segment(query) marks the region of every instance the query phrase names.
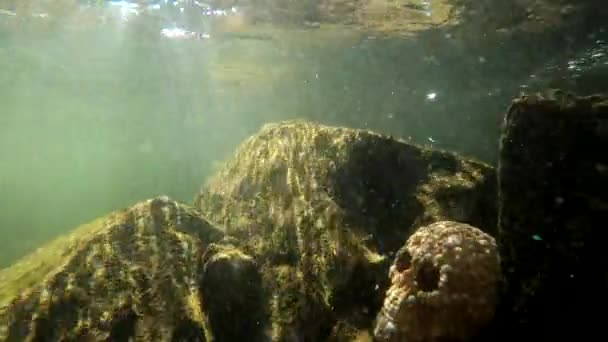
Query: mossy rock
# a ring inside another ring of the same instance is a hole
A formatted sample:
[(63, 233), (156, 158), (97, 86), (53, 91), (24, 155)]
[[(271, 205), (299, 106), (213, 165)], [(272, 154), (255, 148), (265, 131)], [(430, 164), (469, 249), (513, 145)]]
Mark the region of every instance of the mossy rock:
[[(80, 227), (69, 234), (52, 242), (14, 265), (0, 272), (0, 341), (87, 341), (92, 340), (125, 341), (133, 339), (151, 341), (194, 341), (244, 339), (256, 336), (247, 319), (257, 319), (260, 325), (264, 326), (259, 276), (253, 259), (220, 240), (225, 235), (206, 221), (192, 208), (162, 197), (139, 203), (125, 210), (119, 211)], [(218, 318), (227, 319), (226, 310), (231, 310), (229, 327)], [(247, 300), (230, 295), (237, 292), (249, 295)], [(231, 271), (234, 265), (242, 266), (239, 275)], [(218, 308), (218, 301), (222, 301), (223, 309)], [(233, 280), (230, 284), (216, 283)]]
[(304, 341), (349, 338), (368, 330), (381, 304), (388, 280), (388, 269), (394, 255), (416, 227), (441, 220), (452, 220), (471, 224), (493, 235), (496, 225), (496, 182), (494, 169), (488, 165), (451, 153), (428, 149), (368, 131), (326, 126), (311, 122), (296, 120), (267, 125), (240, 146), (236, 154), (202, 189), (195, 199), (195, 206), (207, 217), (239, 241), (244, 252), (255, 257), (261, 268), (264, 285), (271, 301), (268, 305), (273, 323), (272, 340), (286, 340), (295, 335)]
[[(559, 90), (552, 90), (541, 93), (526, 95), (514, 100), (505, 117), (501, 138), (499, 166), (499, 241), (507, 283), (502, 312), (504, 324), (503, 340), (537, 339), (561, 339), (565, 336), (577, 336), (577, 340), (592, 340), (592, 335), (605, 334), (600, 315), (593, 314), (587, 309), (590, 302), (597, 307), (605, 307), (608, 303), (606, 288), (608, 276), (605, 243), (608, 239), (605, 227), (608, 220), (608, 153), (608, 95), (579, 96)], [(559, 310), (549, 310), (555, 303), (559, 303)]]
[[(267, 126), (243, 144), (237, 153), (197, 196), (195, 209), (164, 197), (148, 200), (89, 223), (54, 241), (0, 273), (0, 341), (44, 340), (119, 340), (266, 341), (270, 340), (337, 341), (369, 338), (373, 320), (380, 307), (388, 281), (388, 268), (395, 254), (416, 226), (444, 219), (460, 220), (491, 231), (495, 224), (495, 193), (494, 170), (487, 165), (446, 152), (429, 150), (366, 131), (326, 126), (302, 121), (292, 121)], [(209, 216), (209, 221), (196, 210)]]

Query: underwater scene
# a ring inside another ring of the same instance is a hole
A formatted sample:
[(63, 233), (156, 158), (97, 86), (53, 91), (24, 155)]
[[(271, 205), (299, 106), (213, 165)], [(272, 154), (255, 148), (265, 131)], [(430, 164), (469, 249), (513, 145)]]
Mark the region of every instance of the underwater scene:
[(366, 342), (607, 341), (603, 311), (608, 303), (608, 0), (207, 0), (110, 1), (106, 0), (0, 0), (0, 341), (143, 341)]

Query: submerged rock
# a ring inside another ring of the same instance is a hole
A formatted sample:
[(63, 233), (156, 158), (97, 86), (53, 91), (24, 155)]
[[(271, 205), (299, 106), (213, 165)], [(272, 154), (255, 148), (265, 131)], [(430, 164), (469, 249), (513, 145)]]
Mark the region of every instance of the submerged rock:
[[(79, 228), (70, 234), (53, 242), (0, 273), (0, 341), (89, 341), (93, 340), (124, 341), (133, 339), (151, 341), (198, 341), (254, 338), (256, 334), (250, 330), (250, 319), (258, 318), (259, 323), (264, 324), (263, 315), (256, 314), (262, 306), (256, 290), (260, 284), (250, 257), (230, 250), (230, 244), (218, 249), (217, 244), (224, 234), (212, 226), (192, 209), (163, 197), (142, 202), (128, 209), (111, 214)], [(218, 317), (225, 318), (225, 310), (232, 310), (230, 325), (217, 321)], [(250, 294), (247, 301), (234, 294), (239, 293)], [(218, 300), (222, 301), (224, 308), (218, 308)]]
[(92, 222), (49, 244), (11, 267), (0, 272), (0, 341), (60, 340), (241, 341), (338, 341), (371, 338), (372, 326), (388, 284), (387, 274), (393, 257), (415, 227), (441, 220), (456, 220), (473, 224), (491, 232), (495, 225), (495, 172), (490, 166), (449, 153), (430, 150), (367, 131), (325, 126), (303, 121), (293, 121), (267, 126), (241, 146), (236, 155), (201, 191), (195, 200), (196, 208), (223, 229), (216, 228), (194, 209), (163, 197), (145, 201)]
[(493, 319), (495, 307), (498, 300), (499, 281), (501, 277), (500, 260), (496, 243), (493, 237), (472, 226), (456, 222), (442, 221), (421, 228), (409, 238), (405, 246), (398, 252), (390, 271), (391, 286), (387, 292), (383, 307), (378, 316), (374, 333), (376, 340), (398, 342), (468, 341)]
[(605, 253), (608, 236), (605, 227), (608, 220), (608, 139), (608, 96), (577, 97), (560, 91), (553, 91), (548, 93), (526, 96), (513, 101), (505, 120), (501, 139), (499, 169), (499, 242), (508, 284), (502, 314), (506, 327), (502, 335), (506, 341), (540, 338), (544, 340), (566, 336), (588, 336), (592, 332), (604, 334), (603, 327), (589, 310), (589, 304), (600, 309), (608, 304), (606, 287), (608, 264)]
[(493, 233), (496, 213), (495, 172), (490, 166), (446, 152), (430, 150), (367, 131), (327, 126), (301, 121), (290, 121), (267, 126), (244, 143), (223, 169), (204, 186), (195, 200), (195, 206), (206, 216), (240, 241), (244, 252), (255, 257), (261, 268), (264, 286), (269, 294), (273, 340), (289, 340), (318, 341), (330, 337), (340, 340), (351, 338), (363, 330), (369, 331), (387, 287), (387, 273), (393, 257), (409, 236), (413, 228), (440, 220), (455, 220), (472, 224)]

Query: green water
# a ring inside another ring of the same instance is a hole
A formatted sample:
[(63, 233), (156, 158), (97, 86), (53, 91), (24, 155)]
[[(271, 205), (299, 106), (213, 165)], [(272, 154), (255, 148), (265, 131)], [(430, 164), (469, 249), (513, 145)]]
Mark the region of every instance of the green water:
[(91, 219), (149, 197), (164, 194), (188, 203), (218, 162), (232, 155), (237, 145), (267, 122), (303, 117), (325, 123), (372, 129), (421, 143), (450, 149), (491, 162), (495, 159), (498, 124), (510, 98), (519, 93), (518, 83), (530, 68), (508, 64), (496, 50), (483, 55), (458, 48), (449, 38), (434, 45), (410, 38), (375, 39), (343, 27), (330, 26), (307, 30), (283, 30), (259, 28), (249, 36), (242, 33), (211, 34), (210, 38), (171, 39), (160, 33), (167, 28), (184, 27), (197, 32), (213, 32), (213, 22), (189, 11), (182, 15), (166, 6), (157, 11), (126, 14), (102, 1), (84, 7), (74, 1), (30, 2), (1, 1), (0, 24), (0, 196), (0, 266), (4, 266), (53, 237)]

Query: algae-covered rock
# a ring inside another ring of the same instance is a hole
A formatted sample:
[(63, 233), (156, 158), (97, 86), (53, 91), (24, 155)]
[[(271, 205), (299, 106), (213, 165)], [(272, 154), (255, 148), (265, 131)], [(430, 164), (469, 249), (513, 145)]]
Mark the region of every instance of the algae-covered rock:
[(327, 126), (297, 120), (268, 125), (241, 145), (235, 156), (203, 188), (195, 200), (195, 206), (207, 217), (242, 242), (243, 251), (257, 259), (270, 300), (269, 308), (273, 324), (271, 336), (275, 340), (284, 340), (293, 337), (305, 341), (319, 341), (331, 335), (338, 340), (369, 328), (381, 304), (387, 284), (387, 273), (394, 254), (405, 242), (414, 227), (442, 220), (455, 220), (472, 224), (493, 233), (495, 225), (495, 172), (490, 166), (449, 153), (430, 150), (367, 131)]
[(204, 265), (201, 271), (201, 290), (204, 310), (212, 329), (215, 341), (269, 341), (266, 335), (268, 328), (268, 321), (265, 294), (261, 285), (261, 276), (256, 261), (250, 256), (242, 252), (234, 245), (224, 240), (217, 244), (211, 244), (202, 258)]
[(587, 340), (591, 332), (605, 334), (603, 326), (588, 309), (590, 305), (599, 308), (608, 306), (606, 287), (608, 276), (608, 264), (605, 254), (608, 236), (605, 225), (608, 220), (608, 123), (608, 96), (580, 97), (560, 91), (552, 91), (543, 94), (527, 95), (515, 100), (506, 115), (501, 139), (499, 169), (499, 243), (504, 261), (504, 270), (508, 283), (502, 316), (506, 326), (504, 340), (560, 339), (564, 336), (579, 336), (574, 340)]
[[(11, 267), (0, 272), (0, 341), (126, 341), (132, 339), (150, 341), (184, 341), (227, 340), (234, 336), (242, 338), (256, 336), (246, 319), (260, 317), (259, 322), (263, 325), (262, 315), (256, 316), (257, 309), (262, 308), (255, 294), (259, 285), (249, 257), (228, 245), (217, 245), (224, 234), (212, 226), (191, 208), (162, 197), (140, 203), (92, 222), (49, 244)], [(219, 298), (233, 312), (230, 327), (216, 320), (226, 308), (220, 309), (216, 303)], [(248, 301), (243, 301), (237, 296), (226, 296), (238, 291), (255, 295)], [(234, 265), (243, 265), (242, 272), (234, 271)], [(231, 280), (248, 280), (225, 284)], [(219, 262), (227, 257), (229, 263)], [(223, 269), (226, 275), (218, 278)]]

